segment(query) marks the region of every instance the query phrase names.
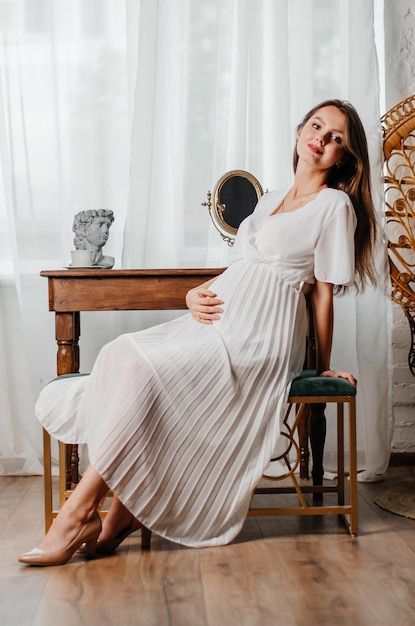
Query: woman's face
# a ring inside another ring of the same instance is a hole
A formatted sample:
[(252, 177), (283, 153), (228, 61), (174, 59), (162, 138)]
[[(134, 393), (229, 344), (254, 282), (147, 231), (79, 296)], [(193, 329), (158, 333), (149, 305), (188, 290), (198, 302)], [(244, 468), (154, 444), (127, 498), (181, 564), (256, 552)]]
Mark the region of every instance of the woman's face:
[(109, 230), (111, 223), (107, 218), (103, 217), (96, 217), (92, 222), (87, 229), (86, 233), (86, 237), (89, 243), (93, 246), (97, 248), (103, 247), (107, 241), (109, 236)]
[(333, 166), (340, 165), (344, 159), (345, 155), (344, 141), (346, 130), (346, 117), (336, 106), (328, 106), (318, 109), (310, 118), (299, 131), (297, 143), (297, 152), (299, 159), (299, 164), (301, 160), (320, 170), (325, 170), (329, 171)]

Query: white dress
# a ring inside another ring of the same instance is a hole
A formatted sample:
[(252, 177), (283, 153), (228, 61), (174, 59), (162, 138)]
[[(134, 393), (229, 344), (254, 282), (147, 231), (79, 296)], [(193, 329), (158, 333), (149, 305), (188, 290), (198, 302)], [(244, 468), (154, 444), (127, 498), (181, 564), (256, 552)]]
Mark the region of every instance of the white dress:
[(55, 381), (43, 389), (36, 406), (37, 417), (52, 435), (65, 442), (87, 442), (91, 463), (123, 502), (143, 524), (161, 536), (188, 546), (208, 546), (228, 543), (238, 534), (245, 519), (252, 493), (269, 461), (278, 440), (288, 384), (301, 371), (304, 358), (306, 323), (304, 291), (315, 279), (336, 284), (351, 284), (354, 276), (354, 210), (347, 195), (337, 190), (323, 189), (315, 199), (294, 212), (271, 215), (286, 192), (271, 192), (264, 195), (252, 215), (241, 224), (234, 247), (234, 260), (227, 270), (217, 278), (211, 288), (224, 302), (222, 318), (211, 325), (201, 325), (188, 313), (173, 321), (136, 333), (122, 335), (102, 348), (90, 376)]

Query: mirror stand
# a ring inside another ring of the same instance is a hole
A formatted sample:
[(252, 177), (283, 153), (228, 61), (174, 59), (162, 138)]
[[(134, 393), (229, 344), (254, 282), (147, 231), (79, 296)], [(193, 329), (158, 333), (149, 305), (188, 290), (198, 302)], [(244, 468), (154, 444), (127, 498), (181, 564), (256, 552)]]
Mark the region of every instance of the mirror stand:
[(256, 178), (251, 174), (243, 170), (233, 170), (223, 175), (216, 184), (212, 193), (208, 190), (207, 195), (207, 202), (203, 202), (201, 206), (207, 206), (213, 223), (223, 239), (229, 246), (233, 246), (238, 229), (242, 221), (252, 213), (258, 201), (263, 194), (262, 187)]
[[(209, 214), (216, 229), (217, 229), (223, 240), (226, 243), (230, 246), (234, 245), (235, 236), (230, 236), (224, 232), (223, 227), (226, 227), (228, 228), (223, 218), (223, 214), (226, 208), (224, 204), (218, 206), (218, 215), (213, 216), (212, 211), (212, 194), (209, 189), (207, 193), (207, 201), (201, 203), (201, 205), (208, 208)], [(223, 228), (218, 227), (217, 218), (222, 219)], [(236, 236), (236, 229), (235, 234)]]

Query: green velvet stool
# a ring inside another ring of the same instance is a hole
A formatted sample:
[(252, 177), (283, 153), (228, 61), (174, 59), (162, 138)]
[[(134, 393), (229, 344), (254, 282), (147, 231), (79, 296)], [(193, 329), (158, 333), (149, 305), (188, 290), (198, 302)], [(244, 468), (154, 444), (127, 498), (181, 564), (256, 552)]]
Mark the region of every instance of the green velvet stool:
[[(249, 515), (340, 515), (345, 522), (349, 532), (353, 536), (357, 535), (358, 525), (357, 475), (356, 424), (356, 388), (345, 379), (317, 376), (314, 370), (304, 370), (301, 375), (292, 382), (289, 394), (287, 410), (283, 422), (282, 436), (287, 439), (287, 449), (271, 461), (279, 461), (287, 470), (282, 476), (273, 477), (263, 476), (264, 480), (273, 482), (273, 486), (258, 486), (253, 496), (261, 494), (295, 494), (299, 497), (297, 506), (282, 506), (270, 508), (250, 506)], [(332, 484), (310, 485), (297, 479), (295, 472), (300, 463), (301, 453), (297, 435), (298, 426), (305, 412), (312, 412), (313, 405), (323, 405), (332, 403), (337, 405), (337, 480)], [(345, 445), (344, 406), (348, 405), (348, 477), (345, 470)], [(338, 495), (334, 504), (324, 504), (322, 497), (327, 493), (334, 493)], [(321, 494), (321, 502), (317, 506), (315, 497), (312, 504), (307, 503), (307, 494)]]

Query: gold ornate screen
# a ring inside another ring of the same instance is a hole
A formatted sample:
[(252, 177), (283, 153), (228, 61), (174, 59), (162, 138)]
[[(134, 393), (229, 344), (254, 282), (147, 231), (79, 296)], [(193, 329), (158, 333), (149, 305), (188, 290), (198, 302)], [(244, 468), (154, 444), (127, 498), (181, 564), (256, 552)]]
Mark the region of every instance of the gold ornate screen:
[(408, 357), (409, 366), (413, 375), (415, 375), (415, 278), (414, 272), (415, 264), (415, 126), (415, 95), (404, 100), (391, 109), (382, 117), (383, 141), (385, 161), (385, 193), (388, 246), (392, 286), (392, 300), (402, 306), (409, 323), (411, 332), (411, 345)]

